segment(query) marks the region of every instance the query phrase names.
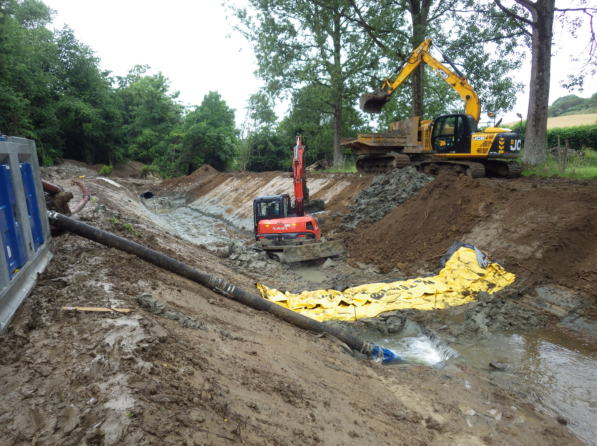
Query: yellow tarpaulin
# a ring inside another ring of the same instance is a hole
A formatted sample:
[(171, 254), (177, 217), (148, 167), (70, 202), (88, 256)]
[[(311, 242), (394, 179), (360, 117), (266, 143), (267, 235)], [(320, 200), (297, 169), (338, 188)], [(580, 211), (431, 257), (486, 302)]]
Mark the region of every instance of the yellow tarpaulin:
[(474, 301), (478, 292), (485, 291), (492, 294), (515, 281), (515, 275), (507, 272), (498, 263), (489, 263), (487, 268), (480, 267), (474, 250), (462, 246), (446, 263), (445, 267), (437, 276), (413, 279), (391, 283), (376, 283), (349, 288), (342, 292), (331, 290), (306, 291), (299, 294), (283, 293), (259, 283), (256, 285), (264, 298), (303, 315), (319, 321), (336, 320), (351, 320), (374, 317), (384, 312), (405, 309), (432, 310), (461, 305)]

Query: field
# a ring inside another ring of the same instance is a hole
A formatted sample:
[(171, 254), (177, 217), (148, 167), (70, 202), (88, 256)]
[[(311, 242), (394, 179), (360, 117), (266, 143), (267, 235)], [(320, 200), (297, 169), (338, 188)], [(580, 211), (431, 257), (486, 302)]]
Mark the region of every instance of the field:
[[(583, 114), (581, 115), (562, 116), (553, 118), (548, 118), (547, 128), (550, 129), (554, 128), (571, 127), (580, 125), (584, 125), (595, 124), (597, 121), (597, 114)], [(512, 126), (518, 123), (520, 121), (515, 121), (511, 122), (502, 124), (502, 127), (507, 127)]]

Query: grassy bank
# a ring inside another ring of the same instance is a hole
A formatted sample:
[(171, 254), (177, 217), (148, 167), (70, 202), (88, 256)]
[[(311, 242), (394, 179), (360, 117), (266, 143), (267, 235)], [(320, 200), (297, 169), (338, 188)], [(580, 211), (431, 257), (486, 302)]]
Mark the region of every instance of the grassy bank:
[[(574, 157), (569, 157), (565, 172), (561, 170), (561, 163), (557, 158), (548, 153), (548, 158), (546, 164), (535, 166), (524, 166), (523, 171), (524, 176), (536, 175), (537, 176), (550, 176), (557, 175), (563, 177), (583, 179), (590, 179), (597, 178), (597, 151), (587, 150), (584, 157), (580, 158)], [(523, 160), (521, 155), (520, 160)]]

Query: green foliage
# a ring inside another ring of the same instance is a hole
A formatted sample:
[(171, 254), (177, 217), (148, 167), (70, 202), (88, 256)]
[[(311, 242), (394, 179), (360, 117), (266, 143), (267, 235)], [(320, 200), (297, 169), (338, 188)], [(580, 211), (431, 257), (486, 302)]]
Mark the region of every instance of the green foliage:
[(549, 148), (557, 147), (558, 143), (558, 135), (560, 138), (560, 143), (563, 148), (565, 139), (567, 139), (569, 143), (569, 148), (577, 150), (584, 150), (586, 149), (597, 150), (597, 125), (584, 125), (580, 126), (561, 128), (553, 128), (547, 130), (547, 144)]
[(123, 223), (119, 221), (116, 217), (113, 217), (108, 220), (112, 223), (112, 224), (121, 226), (126, 229), (133, 235), (139, 237), (143, 237), (143, 235), (132, 225), (127, 223)]
[(145, 74), (149, 67), (136, 65), (127, 76), (118, 78), (119, 89), (117, 93), (120, 100), (123, 117), (123, 136), (126, 147), (127, 156), (131, 159), (147, 163), (165, 154), (168, 148), (168, 137), (182, 121), (183, 108), (177, 101), (179, 92), (169, 93), (170, 87), (170, 82), (161, 72), (151, 76)]
[(556, 99), (548, 109), (548, 116), (551, 117), (563, 116), (581, 114), (590, 114), (597, 113), (597, 92), (589, 98), (582, 98), (572, 94)]
[(204, 98), (200, 106), (187, 113), (183, 121), (171, 131), (167, 141), (166, 149), (161, 157), (156, 159), (155, 163), (165, 177), (188, 175), (205, 163), (221, 171), (228, 169), (236, 159), (238, 149), (237, 132), (235, 125), (235, 111), (229, 107), (218, 92), (210, 91)]
[(524, 166), (523, 173), (524, 176), (536, 175), (537, 176), (547, 177), (557, 175), (557, 176), (581, 179), (593, 179), (597, 178), (597, 151), (593, 151), (587, 150), (584, 157), (579, 158), (573, 157), (569, 157), (565, 171), (561, 171), (561, 160), (548, 153), (546, 164), (530, 166), (530, 165)]
[(101, 170), (100, 169), (99, 175), (104, 176), (110, 176), (113, 170), (113, 166), (111, 165), (104, 165)]

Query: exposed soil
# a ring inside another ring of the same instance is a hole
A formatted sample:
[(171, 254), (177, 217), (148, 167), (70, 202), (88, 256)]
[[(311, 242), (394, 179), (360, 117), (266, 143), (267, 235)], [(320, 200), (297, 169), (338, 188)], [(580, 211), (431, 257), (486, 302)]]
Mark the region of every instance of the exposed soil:
[(502, 262), (508, 270), (529, 279), (528, 284), (545, 280), (596, 296), (597, 270), (593, 260), (597, 254), (597, 193), (595, 181), (580, 181), (558, 178), (523, 178), (508, 181), (491, 179), (473, 180), (467, 177), (440, 176), (417, 195), (392, 211), (381, 221), (359, 227), (356, 231), (345, 235), (346, 243), (353, 258), (361, 262), (377, 264), (382, 270), (389, 271), (395, 268), (408, 271), (415, 271), (422, 266), (435, 264), (454, 240), (472, 243), (486, 251), (492, 259)]
[[(47, 172), (57, 172), (58, 177), (66, 175), (78, 176), (82, 175), (89, 176), (93, 176), (98, 175), (101, 170), (104, 166), (104, 164), (100, 164), (90, 165), (84, 162), (67, 159), (63, 159), (57, 164), (49, 168), (43, 168)], [(110, 178), (141, 178), (143, 168), (144, 164), (137, 161), (130, 161), (125, 164), (119, 163), (114, 164)]]
[[(26, 444), (99, 445), (210, 445), (233, 444), (268, 445), (380, 445), (581, 444), (563, 425), (522, 402), (524, 398), (475, 370), (454, 364), (442, 369), (411, 365), (387, 368), (368, 360), (356, 361), (331, 340), (306, 333), (268, 314), (258, 312), (136, 258), (67, 233), (55, 234), (52, 245), (55, 257), (0, 342), (0, 445)], [(94, 199), (80, 215), (83, 221), (148, 246), (251, 291), (255, 281), (269, 278), (234, 266), (204, 248), (178, 239), (154, 224), (133, 192), (138, 187), (158, 190), (149, 180), (124, 180), (120, 188), (102, 180), (90, 180), (85, 183)], [(133, 313), (83, 313), (60, 309), (64, 306), (133, 308)], [(177, 317), (166, 318), (141, 305), (137, 298), (145, 292)], [(474, 215), (475, 206), (467, 202), (453, 214), (469, 224), (491, 218)], [(452, 185), (472, 200), (483, 186), (460, 179)], [(419, 195), (442, 194), (440, 178)], [(416, 196), (375, 224), (395, 219), (393, 215), (420, 199)], [(182, 326), (181, 317), (186, 316), (208, 331)], [(431, 262), (440, 240), (420, 254)], [(69, 185), (70, 171), (61, 184), (77, 195), (77, 187)], [(498, 205), (511, 191), (488, 198)], [(132, 235), (121, 223), (131, 224), (142, 236)], [(355, 178), (363, 188), (372, 178)], [(287, 276), (281, 273), (273, 279), (282, 284)], [(522, 425), (517, 416), (525, 412), (527, 421)], [(428, 215), (430, 227), (441, 225)], [(416, 224), (406, 236), (416, 236)], [(383, 254), (397, 263), (388, 250)]]

